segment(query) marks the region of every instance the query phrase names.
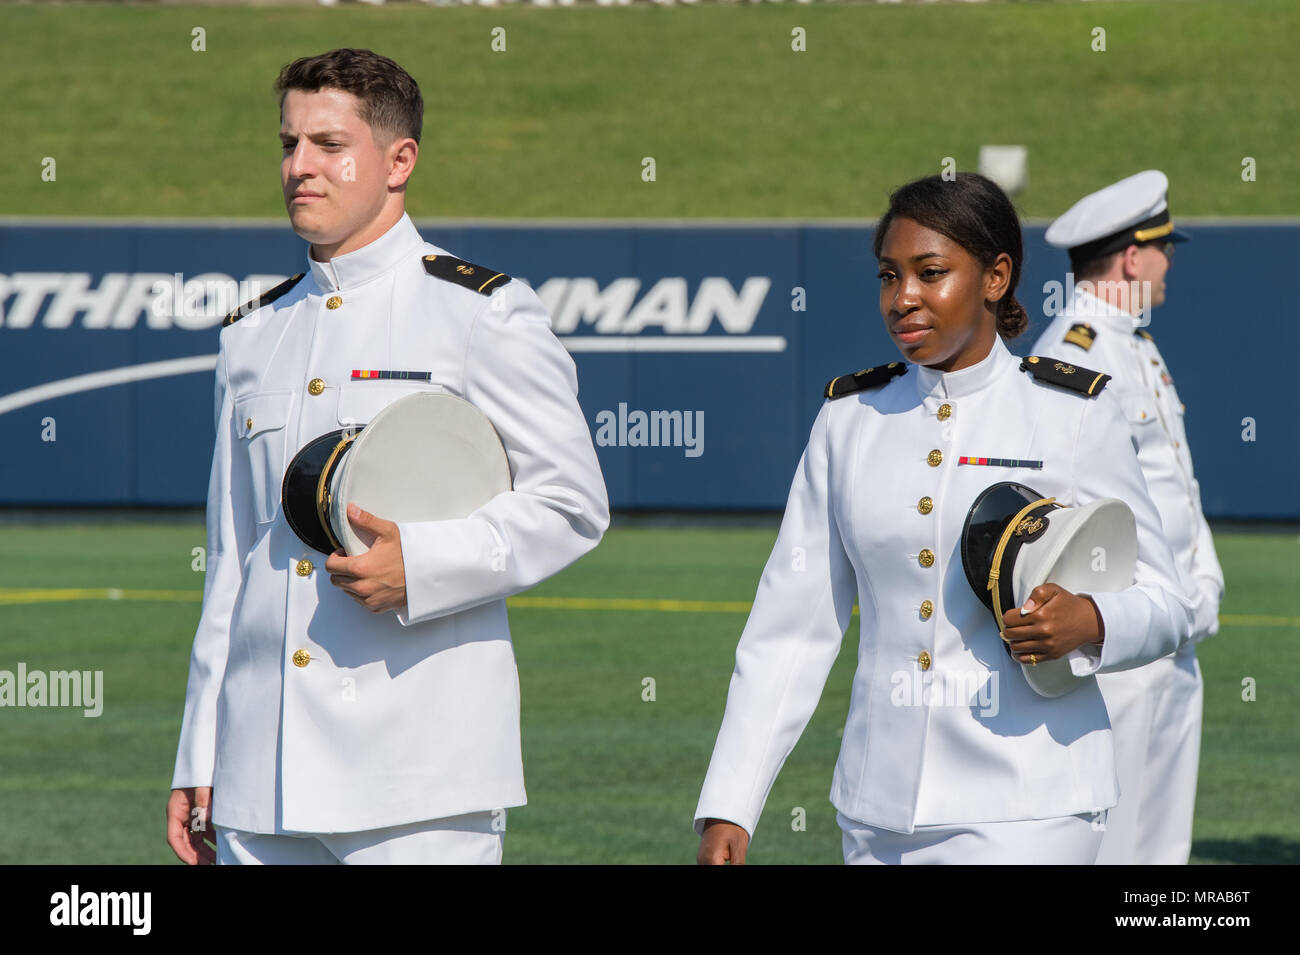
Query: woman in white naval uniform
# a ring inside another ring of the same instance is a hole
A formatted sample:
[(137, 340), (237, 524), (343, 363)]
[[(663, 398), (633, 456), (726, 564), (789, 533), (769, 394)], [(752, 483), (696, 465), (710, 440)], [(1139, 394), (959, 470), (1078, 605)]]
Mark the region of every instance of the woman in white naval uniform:
[[(841, 824), (846, 862), (1093, 863), (1107, 810), (1118, 798), (1108, 714), (1094, 678), (1056, 699), (1032, 691), (1020, 668), (1082, 649), (1097, 673), (1135, 667), (1170, 652), (1188, 639), (1192, 621), (1119, 407), (1102, 387), (1070, 389), (1035, 378), (1040, 366), (1019, 360), (1001, 342), (1022, 332), (1028, 321), (1014, 294), (1022, 263), (1021, 227), (1012, 204), (995, 184), (973, 173), (952, 181), (931, 176), (898, 189), (875, 233), (882, 317), (906, 361), (831, 381), (794, 479), (783, 521), (739, 645), (723, 721), (695, 815), (702, 863), (742, 862), (769, 790), (815, 708), (857, 600), (862, 628), (850, 706), (830, 796)], [(1018, 481), (1068, 507), (1118, 497), (1135, 512), (1139, 545), (1136, 583), (1125, 591), (1086, 596), (1046, 583), (1004, 616), (1008, 645), (963, 574), (959, 540), (970, 504), (990, 483)]]

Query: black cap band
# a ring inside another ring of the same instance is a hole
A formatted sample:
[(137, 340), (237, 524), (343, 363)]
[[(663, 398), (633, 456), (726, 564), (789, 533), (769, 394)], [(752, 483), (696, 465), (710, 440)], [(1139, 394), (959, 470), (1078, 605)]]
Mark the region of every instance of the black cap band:
[(1174, 227), (1167, 208), (1156, 215), (1109, 235), (1069, 249), (1069, 256), (1076, 272), (1081, 266), (1102, 257), (1122, 250), (1131, 245), (1154, 240), (1174, 233)]

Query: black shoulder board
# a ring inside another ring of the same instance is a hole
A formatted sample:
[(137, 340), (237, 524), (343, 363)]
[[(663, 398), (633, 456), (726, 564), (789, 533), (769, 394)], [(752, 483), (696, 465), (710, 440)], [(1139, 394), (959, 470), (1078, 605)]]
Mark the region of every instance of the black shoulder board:
[(256, 299), (252, 300), (229, 314), (224, 319), (222, 324), (223, 328), (236, 322), (241, 318), (274, 301), (288, 292), (304, 277), (305, 273), (298, 273), (287, 280), (277, 285)]
[(1091, 348), (1097, 333), (1089, 324), (1080, 322), (1072, 325), (1064, 336), (1063, 341), (1078, 346), (1086, 351)]
[(1094, 397), (1102, 391), (1112, 376), (1048, 357), (1030, 356), (1022, 360), (1020, 369), (1028, 372), (1037, 380), (1062, 387), (1088, 397)]
[(902, 362), (892, 362), (885, 366), (869, 368), (851, 375), (838, 376), (827, 383), (824, 392), (824, 397), (832, 400), (850, 394), (884, 385), (896, 377), (906, 372), (906, 364)]
[(423, 263), (426, 270), (431, 276), (455, 283), (485, 295), (489, 295), (497, 288), (511, 281), (511, 277), (503, 273), (446, 255), (430, 255), (423, 256)]
[(1154, 343), (1154, 338), (1150, 333), (1143, 329), (1135, 329), (1134, 334)]

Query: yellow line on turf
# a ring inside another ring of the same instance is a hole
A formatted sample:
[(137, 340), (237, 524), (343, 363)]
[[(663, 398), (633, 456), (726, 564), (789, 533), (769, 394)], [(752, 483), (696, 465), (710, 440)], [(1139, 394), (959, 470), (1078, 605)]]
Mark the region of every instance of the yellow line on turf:
[[(524, 595), (508, 598), (508, 606), (521, 609), (544, 609), (748, 614), (753, 606), (748, 601), (721, 601), (627, 598), (550, 597)], [(96, 588), (0, 588), (0, 605), (30, 604), (87, 600), (202, 601), (202, 590), (188, 590)], [(1300, 627), (1300, 616), (1282, 616), (1226, 614), (1219, 617), (1221, 625), (1232, 626)]]
[(74, 588), (48, 589), (0, 588), (0, 604), (20, 604), (77, 601), (86, 600), (201, 601), (203, 592), (199, 590), (142, 590), (111, 588)]
[(1228, 614), (1219, 616), (1220, 625), (1263, 626), (1292, 627), (1300, 627), (1300, 617), (1256, 615), (1240, 615)]
[(729, 613), (748, 613), (751, 608), (750, 602), (623, 598), (588, 598), (517, 596), (508, 599), (508, 606), (529, 609), (616, 610), (637, 611)]

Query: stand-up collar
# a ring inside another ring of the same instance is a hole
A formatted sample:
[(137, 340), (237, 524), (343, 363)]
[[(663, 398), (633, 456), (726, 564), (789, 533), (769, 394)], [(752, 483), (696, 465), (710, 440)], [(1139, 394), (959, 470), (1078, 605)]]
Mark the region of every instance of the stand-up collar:
[(1074, 297), (1069, 307), (1070, 315), (1086, 321), (1096, 321), (1104, 326), (1108, 326), (1131, 334), (1134, 330), (1149, 323), (1140, 315), (1133, 315), (1098, 297), (1089, 291), (1076, 287)]
[(318, 287), (324, 291), (337, 291), (357, 286), (393, 268), (408, 254), (417, 254), (424, 241), (406, 213), (381, 237), (353, 252), (338, 256), (324, 263), (312, 259), (309, 246), (308, 257), (310, 271)]
[(918, 388), (922, 396), (931, 396), (943, 398), (958, 398), (975, 393), (994, 381), (1018, 361), (1003, 344), (1000, 336), (995, 336), (993, 345), (988, 355), (976, 364), (956, 371), (944, 373), (924, 366), (917, 366), (917, 378)]

